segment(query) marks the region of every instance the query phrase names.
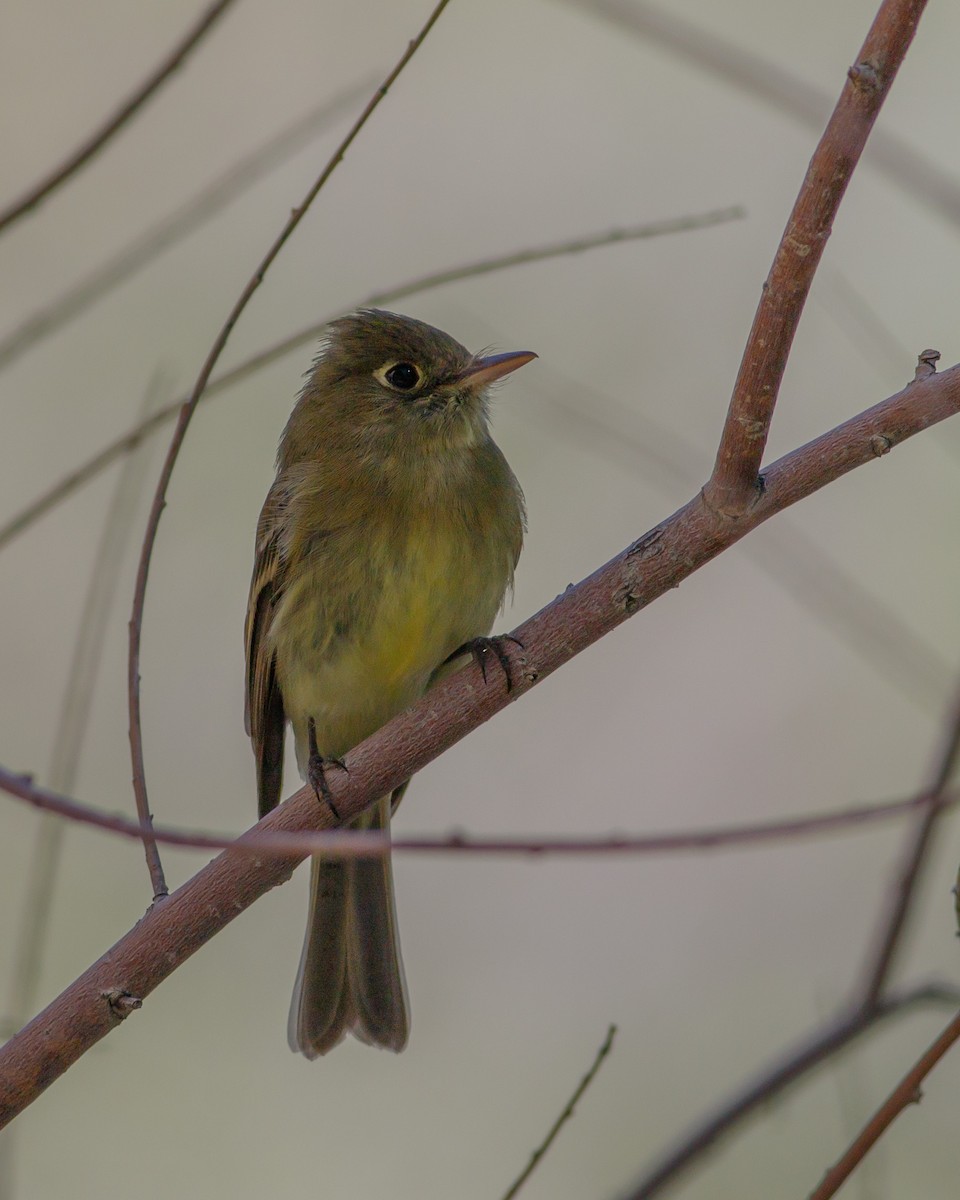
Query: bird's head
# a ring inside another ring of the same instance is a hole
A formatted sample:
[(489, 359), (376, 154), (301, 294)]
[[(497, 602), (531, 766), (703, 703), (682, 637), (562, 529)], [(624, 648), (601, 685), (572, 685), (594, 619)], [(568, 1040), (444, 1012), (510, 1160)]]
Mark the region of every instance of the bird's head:
[(484, 356), (473, 355), (448, 334), (420, 321), (384, 310), (361, 310), (332, 322), (293, 416), (307, 417), (319, 436), (325, 421), (330, 435), (348, 432), (367, 443), (380, 438), (390, 440), (395, 451), (410, 447), (422, 452), (470, 447), (487, 436), (487, 400), (490, 385), (537, 356), (526, 351)]

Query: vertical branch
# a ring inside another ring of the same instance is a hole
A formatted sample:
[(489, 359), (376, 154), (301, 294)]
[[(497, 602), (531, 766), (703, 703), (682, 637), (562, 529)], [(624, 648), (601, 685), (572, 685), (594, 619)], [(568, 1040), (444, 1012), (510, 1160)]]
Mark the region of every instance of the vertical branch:
[(107, 142), (118, 133), (185, 60), (235, 0), (216, 0), (207, 9), (196, 24), (167, 57), (114, 114), (64, 161), (26, 193), (0, 212), (0, 232), (38, 205), (70, 178), (105, 146)]
[(771, 267), (743, 355), (712, 474), (703, 495), (713, 509), (730, 517), (740, 516), (758, 498), (760, 466), (783, 374), (802, 311), (837, 211), (876, 117), (913, 37), (926, 0), (884, 0), (813, 156)]
[[(140, 643), (148, 573), (161, 515), (166, 503), (166, 491), (190, 421), (215, 365), (238, 319), (262, 281), (265, 274), (359, 133), (424, 40), (450, 0), (439, 0), (424, 25), (369, 102), (307, 193), (300, 205), (294, 209), (277, 238), (264, 256), (228, 315), (205, 361), (189, 398), (181, 410), (155, 492), (142, 545), (129, 628), (128, 686), (129, 726), (134, 787), (138, 816), (142, 825), (149, 827), (152, 823), (145, 779), (140, 702)], [(144, 847), (156, 899), (167, 896), (167, 889), (155, 841), (145, 835)]]

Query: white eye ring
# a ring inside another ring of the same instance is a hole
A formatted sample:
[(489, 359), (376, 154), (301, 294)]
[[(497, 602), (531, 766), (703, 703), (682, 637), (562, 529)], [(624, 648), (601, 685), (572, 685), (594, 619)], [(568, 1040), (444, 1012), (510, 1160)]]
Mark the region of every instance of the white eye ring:
[(412, 393), (420, 387), (423, 381), (423, 372), (416, 364), (408, 360), (398, 360), (385, 364), (373, 372), (375, 378), (384, 386), (401, 393)]

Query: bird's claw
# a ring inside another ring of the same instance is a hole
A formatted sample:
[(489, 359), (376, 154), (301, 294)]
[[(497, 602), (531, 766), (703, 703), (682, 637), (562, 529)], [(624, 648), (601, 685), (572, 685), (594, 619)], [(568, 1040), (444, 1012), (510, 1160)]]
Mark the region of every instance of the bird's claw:
[(513, 643), (523, 651), (525, 645), (516, 638), (508, 634), (491, 637), (477, 637), (463, 644), (444, 661), (448, 663), (465, 654), (470, 653), (480, 668), (485, 684), (487, 680), (487, 661), (490, 654), (495, 657), (504, 674), (507, 693), (513, 690), (513, 677), (511, 663), (503, 644), (508, 641)]
[(342, 819), (333, 802), (332, 794), (326, 778), (326, 772), (329, 767), (334, 766), (348, 774), (348, 769), (343, 760), (331, 757), (325, 757), (318, 751), (315, 722), (311, 716), (308, 723), (309, 757), (307, 768), (307, 780), (314, 791), (318, 801), (324, 801), (338, 823)]

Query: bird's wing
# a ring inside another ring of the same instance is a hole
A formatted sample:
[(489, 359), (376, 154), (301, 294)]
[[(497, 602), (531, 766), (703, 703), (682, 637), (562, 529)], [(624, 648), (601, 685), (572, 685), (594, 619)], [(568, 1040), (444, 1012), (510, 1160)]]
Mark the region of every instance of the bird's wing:
[(278, 805), (282, 783), (285, 719), (282, 697), (276, 675), (275, 655), (268, 636), (272, 621), (282, 593), (283, 573), (280, 543), (283, 494), (275, 485), (268, 494), (258, 523), (255, 560), (247, 609), (245, 629), (247, 680), (245, 710), (245, 727), (252, 741), (256, 762), (260, 817)]

